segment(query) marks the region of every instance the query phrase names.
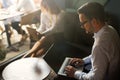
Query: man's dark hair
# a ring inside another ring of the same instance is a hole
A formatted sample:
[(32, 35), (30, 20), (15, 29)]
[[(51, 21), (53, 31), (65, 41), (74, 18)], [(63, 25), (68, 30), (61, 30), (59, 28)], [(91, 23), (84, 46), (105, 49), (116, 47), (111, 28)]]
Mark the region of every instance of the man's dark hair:
[(106, 21), (105, 20), (105, 17), (104, 6), (103, 6), (100, 4), (96, 2), (91, 2), (87, 3), (82, 6), (78, 9), (78, 14), (82, 14), (81, 13), (85, 15), (86, 17), (86, 18), (90, 19), (90, 20), (94, 18), (101, 21), (102, 22)]

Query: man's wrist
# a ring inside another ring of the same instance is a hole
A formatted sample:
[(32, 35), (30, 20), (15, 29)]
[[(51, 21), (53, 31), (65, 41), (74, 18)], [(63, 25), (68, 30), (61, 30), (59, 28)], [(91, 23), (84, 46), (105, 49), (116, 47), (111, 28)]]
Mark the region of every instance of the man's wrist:
[(74, 78), (79, 79), (80, 75), (82, 72), (78, 70), (76, 72), (75, 70), (74, 77)]

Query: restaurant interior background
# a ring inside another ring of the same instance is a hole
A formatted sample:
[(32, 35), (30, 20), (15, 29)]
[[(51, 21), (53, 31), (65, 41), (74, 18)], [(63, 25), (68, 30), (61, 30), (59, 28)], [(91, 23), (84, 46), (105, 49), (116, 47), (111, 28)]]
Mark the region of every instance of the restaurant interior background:
[[(56, 43), (53, 47), (48, 53), (57, 53), (57, 56), (52, 56), (49, 58), (51, 65), (49, 66), (54, 67), (60, 68), (60, 65), (58, 64), (60, 64), (64, 61), (65, 57), (69, 56), (70, 57), (76, 57), (80, 56), (82, 58), (90, 54), (91, 49), (93, 42), (92, 34), (87, 35), (83, 29), (80, 29), (80, 27), (78, 15), (76, 12), (77, 8), (84, 3), (90, 1), (95, 1), (99, 2), (104, 5), (105, 9), (105, 10), (107, 13), (107, 19), (108, 23), (115, 27), (115, 28), (118, 32), (120, 35), (120, 9), (119, 11), (120, 4), (119, 6), (120, 0), (55, 0), (58, 5), (64, 10), (65, 10), (66, 13), (64, 18), (65, 22), (65, 31), (64, 35), (66, 40), (66, 43), (59, 44)], [(0, 71), (2, 74), (2, 71), (6, 65), (7, 66), (10, 63), (22, 57), (30, 48), (30, 42), (29, 37), (26, 41), (25, 45), (24, 45), (18, 48), (21, 50), (17, 52), (12, 51), (8, 52), (5, 59), (0, 61)], [(14, 33), (12, 39), (11, 37), (12, 44), (17, 43), (19, 39), (21, 36), (17, 34), (18, 33), (14, 30), (13, 29)], [(4, 32), (1, 39), (5, 39), (0, 43), (0, 46), (3, 42), (6, 47), (7, 45), (6, 36)], [(54, 60), (58, 60), (59, 63), (54, 64), (53, 62)], [(26, 31), (27, 33), (26, 27), (23, 27)], [(14, 46), (16, 47), (17, 45), (15, 44)], [(59, 65), (59, 66), (55, 66), (58, 65)]]

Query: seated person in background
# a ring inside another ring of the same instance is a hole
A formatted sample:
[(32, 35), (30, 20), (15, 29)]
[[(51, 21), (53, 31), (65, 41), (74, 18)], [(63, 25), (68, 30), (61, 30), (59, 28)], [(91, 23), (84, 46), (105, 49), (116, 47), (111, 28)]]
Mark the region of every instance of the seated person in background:
[[(2, 4), (2, 8), (7, 9), (5, 10), (9, 10), (9, 12), (13, 12), (17, 10), (20, 11), (24, 11), (25, 15), (26, 14), (35, 10), (36, 10), (36, 8), (35, 4), (33, 0), (0, 0), (0, 1)], [(20, 24), (21, 18), (21, 16), (17, 16), (12, 18), (11, 18), (4, 21), (5, 27), (5, 28), (9, 30), (8, 38), (9, 37), (10, 39), (11, 35), (10, 29), (9, 26), (9, 22), (11, 24), (12, 28), (16, 30), (18, 33), (19, 34), (23, 35), (22, 36), (20, 40), (20, 45), (22, 42), (22, 45), (27, 38), (27, 35), (25, 31), (21, 28)]]
[(17, 8), (15, 8), (19, 11), (24, 11), (26, 15), (27, 14), (31, 12), (36, 10), (37, 9), (37, 5), (36, 7), (34, 0), (18, 0), (17, 4)]
[[(25, 15), (26, 14), (30, 14), (28, 13), (35, 11), (37, 8), (34, 1), (32, 0), (18, 0), (16, 7), (16, 10), (19, 11), (23, 11)], [(24, 40), (26, 40), (27, 36), (28, 35), (23, 32), (24, 37), (23, 35), (21, 41), (23, 44)], [(25, 34), (25, 35), (24, 36), (24, 34)]]
[[(92, 48), (91, 55), (83, 59), (78, 58), (74, 58), (71, 60), (71, 64), (76, 65), (77, 67), (81, 65), (85, 65), (86, 64), (91, 63), (91, 68), (89, 72), (88, 73), (77, 70), (72, 66), (67, 66), (65, 69), (65, 73), (66, 71), (67, 76), (75, 78), (79, 80), (119, 80), (120, 66), (120, 39), (118, 34), (114, 28), (106, 23), (105, 22), (105, 15), (104, 8), (101, 4), (94, 2), (90, 2), (85, 4), (78, 9), (79, 19), (80, 19), (81, 27), (85, 29), (86, 31), (86, 33), (94, 33), (94, 40), (95, 40)], [(63, 79), (57, 79), (56, 77), (56, 80), (65, 80)]]
[(35, 55), (33, 56), (41, 56), (42, 54), (43, 52), (44, 54), (45, 49), (44, 51), (42, 50), (46, 48), (42, 48), (45, 47), (53, 43), (57, 38), (56, 34), (63, 33), (64, 30), (63, 25), (64, 20), (60, 20), (62, 19), (62, 15), (64, 12), (58, 7), (54, 1), (55, 0), (40, 0), (41, 15), (40, 26), (37, 30), (38, 34), (42, 36), (34, 45), (30, 50), (24, 57), (29, 54), (29, 56), (33, 54)]
[[(11, 24), (12, 27), (18, 32), (18, 34), (21, 34), (22, 35), (22, 37), (20, 41), (23, 41), (26, 40), (27, 37), (26, 32), (21, 28), (21, 26), (19, 25), (19, 23), (21, 19), (20, 16), (17, 16), (12, 18), (7, 19), (4, 21), (5, 28), (9, 30), (9, 34), (8, 35), (9, 38), (11, 36), (11, 32), (9, 26)], [(17, 0), (0, 0), (1, 3), (2, 3), (2, 8), (9, 11), (9, 12), (15, 12), (16, 9)], [(10, 23), (10, 24), (9, 23)]]

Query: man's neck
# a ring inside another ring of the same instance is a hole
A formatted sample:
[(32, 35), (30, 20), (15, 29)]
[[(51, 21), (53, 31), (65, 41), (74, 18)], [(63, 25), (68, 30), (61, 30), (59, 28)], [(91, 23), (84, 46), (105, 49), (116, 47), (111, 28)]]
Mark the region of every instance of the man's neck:
[(101, 23), (99, 24), (98, 24), (95, 30), (95, 34), (96, 33), (105, 25), (105, 23)]

